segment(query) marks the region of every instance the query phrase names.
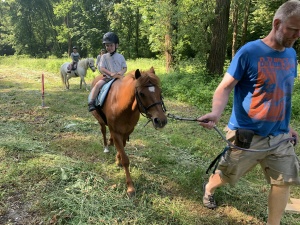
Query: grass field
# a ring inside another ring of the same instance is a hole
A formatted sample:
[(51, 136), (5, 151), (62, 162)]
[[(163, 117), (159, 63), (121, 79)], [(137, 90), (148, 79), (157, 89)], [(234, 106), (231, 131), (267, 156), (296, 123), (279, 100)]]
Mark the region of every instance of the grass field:
[[(269, 187), (264, 180), (262, 173), (258, 167), (245, 176), (235, 187), (226, 186), (217, 190), (216, 197), (220, 207), (215, 210), (208, 210), (202, 206), (202, 183), (208, 176), (205, 172), (209, 164), (223, 148), (225, 144), (214, 130), (205, 130), (194, 122), (175, 121), (170, 119), (164, 130), (155, 130), (150, 123), (145, 127), (146, 119), (142, 116), (126, 146), (131, 164), (131, 172), (137, 192), (135, 197), (131, 198), (126, 197), (125, 172), (114, 164), (116, 150), (112, 148), (109, 154), (103, 153), (100, 129), (96, 121), (87, 110), (87, 91), (79, 89), (79, 78), (70, 79), (70, 90), (64, 90), (58, 71), (62, 60), (52, 59), (45, 60), (27, 59), (19, 59), (18, 63), (12, 63), (11, 60), (1, 58), (0, 63), (0, 96), (0, 224), (6, 225), (49, 224), (90, 224), (189, 225), (220, 225), (265, 224), (267, 212), (267, 195)], [(208, 109), (191, 105), (165, 95), (164, 99), (168, 112), (184, 117), (195, 118), (205, 113)], [(152, 64), (163, 81), (172, 83), (171, 75), (164, 74), (163, 64), (158, 61), (141, 60), (128, 63), (130, 70), (137, 68), (148, 69)], [(286, 213), (282, 221), (284, 225), (300, 225), (300, 216), (296, 214)], [(45, 95), (44, 102), (46, 107), (42, 107), (41, 90), (41, 74), (45, 76)], [(293, 187), (291, 194), (293, 198), (300, 198), (300, 187)], [(208, 85), (201, 93), (211, 98), (213, 88)], [(217, 126), (221, 129), (227, 121), (228, 112)], [(294, 127), (300, 132), (300, 123), (295, 117), (292, 122)], [(97, 73), (89, 72), (87, 79), (88, 85)], [(202, 105), (210, 105), (210, 102), (203, 102)], [(182, 73), (182, 79), (187, 79)], [(295, 150), (299, 153), (299, 147)]]

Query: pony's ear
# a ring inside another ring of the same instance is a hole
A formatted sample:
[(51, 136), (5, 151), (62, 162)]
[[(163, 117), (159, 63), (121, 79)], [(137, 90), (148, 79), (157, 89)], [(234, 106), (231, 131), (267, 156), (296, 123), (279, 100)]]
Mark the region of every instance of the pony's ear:
[(155, 74), (155, 70), (154, 70), (153, 66), (152, 66), (149, 71), (150, 71), (150, 72)]
[(139, 70), (138, 68), (135, 72), (135, 78), (138, 79), (141, 75), (141, 74)]

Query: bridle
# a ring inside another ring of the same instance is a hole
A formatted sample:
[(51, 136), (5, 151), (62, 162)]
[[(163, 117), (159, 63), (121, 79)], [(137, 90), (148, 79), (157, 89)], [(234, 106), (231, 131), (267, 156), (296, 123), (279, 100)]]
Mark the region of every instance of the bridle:
[[(141, 114), (145, 117), (149, 119), (150, 120), (146, 123), (148, 124), (151, 120), (151, 114), (147, 111), (151, 108), (157, 105), (161, 105), (162, 108), (164, 112), (166, 112), (166, 108), (164, 102), (163, 103), (163, 98), (164, 97), (160, 96), (160, 101), (156, 102), (153, 103), (147, 106), (144, 105), (141, 100), (138, 91), (136, 87), (135, 95), (136, 101), (137, 99), (138, 108)], [(149, 85), (143, 87), (154, 87), (156, 86), (151, 84)]]
[(95, 69), (95, 67), (89, 60), (88, 63), (89, 68), (93, 70), (92, 68), (94, 67)]

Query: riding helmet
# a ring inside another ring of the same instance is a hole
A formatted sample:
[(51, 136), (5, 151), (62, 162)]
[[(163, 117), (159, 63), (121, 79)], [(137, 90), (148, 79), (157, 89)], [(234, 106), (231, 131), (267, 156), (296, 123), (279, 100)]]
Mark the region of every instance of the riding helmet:
[(103, 44), (110, 43), (120, 44), (119, 43), (119, 39), (117, 35), (115, 33), (111, 32), (106, 32), (108, 33), (104, 34), (103, 39)]
[(77, 49), (76, 45), (75, 47), (74, 45), (73, 49)]

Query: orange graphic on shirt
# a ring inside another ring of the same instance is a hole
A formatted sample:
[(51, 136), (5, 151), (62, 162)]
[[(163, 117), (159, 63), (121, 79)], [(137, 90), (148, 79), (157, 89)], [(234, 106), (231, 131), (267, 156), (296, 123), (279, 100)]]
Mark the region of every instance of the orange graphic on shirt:
[(253, 93), (249, 111), (248, 113), (249, 117), (254, 119), (273, 122), (278, 121), (282, 121), (285, 116), (285, 100), (284, 102), (285, 94), (283, 90), (282, 91), (284, 77), (277, 76), (277, 74), (281, 74), (280, 71), (285, 71), (291, 69), (291, 64), (287, 58), (272, 58), (269, 57), (265, 58), (260, 58), (260, 61), (258, 63), (258, 76), (256, 85)]

